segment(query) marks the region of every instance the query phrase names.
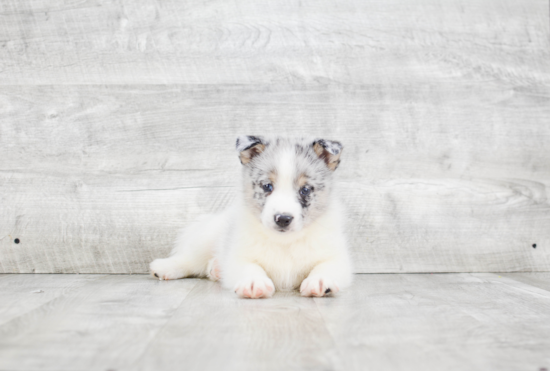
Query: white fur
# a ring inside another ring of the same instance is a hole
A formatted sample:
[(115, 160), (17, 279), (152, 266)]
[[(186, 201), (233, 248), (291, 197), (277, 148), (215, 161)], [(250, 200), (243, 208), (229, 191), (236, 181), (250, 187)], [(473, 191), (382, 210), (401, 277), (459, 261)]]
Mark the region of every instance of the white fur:
[[(346, 239), (343, 232), (343, 211), (339, 202), (331, 193), (324, 212), (305, 226), (301, 218), (301, 207), (291, 186), (293, 154), (288, 151), (280, 154), (277, 168), (278, 186), (267, 199), (259, 219), (247, 206), (241, 197), (234, 205), (222, 213), (210, 217), (183, 230), (178, 237), (170, 257), (153, 261), (150, 265), (151, 273), (165, 280), (192, 276), (207, 277), (213, 280), (221, 279), (222, 285), (235, 291), (239, 297), (254, 298), (270, 298), (276, 290), (300, 289), (303, 296), (322, 296), (335, 293), (351, 284), (352, 278), (352, 268)], [(278, 213), (291, 214), (295, 218), (286, 232), (278, 231), (272, 216)]]
[(294, 195), (295, 191), (292, 186), (293, 168), (293, 164), (296, 159), (295, 153), (287, 149), (280, 154), (276, 167), (278, 171), (278, 182), (279, 186), (274, 191), (268, 198), (265, 206), (261, 214), (261, 220), (264, 226), (270, 229), (277, 229), (274, 219), (274, 215), (279, 214), (287, 214), (293, 216), (294, 218), (287, 233), (301, 230), (303, 226), (303, 221), (301, 217), (301, 206)]

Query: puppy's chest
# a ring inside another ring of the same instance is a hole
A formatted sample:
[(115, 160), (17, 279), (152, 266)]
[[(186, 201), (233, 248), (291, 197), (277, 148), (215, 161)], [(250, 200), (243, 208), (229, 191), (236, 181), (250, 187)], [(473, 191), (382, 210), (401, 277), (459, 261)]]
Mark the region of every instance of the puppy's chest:
[(290, 246), (264, 246), (257, 248), (254, 260), (267, 271), (266, 272), (278, 287), (293, 287), (300, 283), (302, 279), (306, 277), (313, 268), (322, 258), (322, 254), (307, 246), (297, 244)]

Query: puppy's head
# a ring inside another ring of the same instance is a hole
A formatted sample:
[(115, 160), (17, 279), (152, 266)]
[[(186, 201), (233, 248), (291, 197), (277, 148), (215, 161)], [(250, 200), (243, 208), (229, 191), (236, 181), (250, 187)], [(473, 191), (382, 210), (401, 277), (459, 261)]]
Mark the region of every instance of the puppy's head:
[(326, 209), (331, 188), (332, 174), (340, 162), (340, 157), (343, 147), (339, 142), (321, 139), (312, 139), (268, 138), (257, 136), (239, 136), (236, 145), (240, 160), (243, 166), (243, 175), (245, 204), (262, 223), (266, 228), (281, 233), (290, 233), (299, 231), (320, 216)]

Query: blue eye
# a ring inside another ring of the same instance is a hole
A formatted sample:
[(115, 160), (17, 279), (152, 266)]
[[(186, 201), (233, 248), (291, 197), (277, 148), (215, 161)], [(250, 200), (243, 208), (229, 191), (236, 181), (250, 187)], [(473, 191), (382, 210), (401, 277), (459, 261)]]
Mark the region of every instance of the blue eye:
[(263, 186), (263, 190), (267, 193), (269, 193), (273, 191), (273, 185), (271, 184), (264, 184)]
[(309, 195), (311, 192), (312, 190), (313, 189), (306, 186), (305, 186), (301, 188), (299, 192), (300, 194), (301, 195), (305, 197)]

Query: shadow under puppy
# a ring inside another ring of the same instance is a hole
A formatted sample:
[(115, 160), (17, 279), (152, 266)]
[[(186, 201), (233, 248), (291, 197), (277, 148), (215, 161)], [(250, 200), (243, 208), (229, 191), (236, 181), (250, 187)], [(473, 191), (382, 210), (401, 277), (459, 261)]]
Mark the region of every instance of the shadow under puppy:
[(343, 231), (344, 215), (340, 202), (333, 192), (333, 175), (340, 162), (340, 157), (343, 147), (339, 142), (320, 139), (294, 139), (279, 137), (242, 136), (237, 139), (236, 145), (242, 165), (242, 180), (236, 203), (222, 213), (211, 216), (184, 229), (178, 236), (173, 250), (168, 258), (154, 260), (150, 265), (151, 273), (162, 281), (187, 277), (207, 277), (213, 280), (221, 280), (223, 286), (234, 290), (238, 296), (246, 298), (269, 298), (277, 290), (294, 289), (299, 287), (302, 296), (323, 296), (335, 293), (351, 284), (352, 268), (346, 239)]

